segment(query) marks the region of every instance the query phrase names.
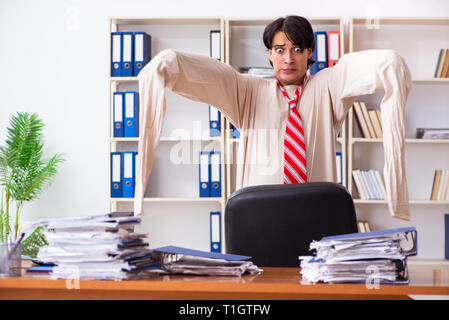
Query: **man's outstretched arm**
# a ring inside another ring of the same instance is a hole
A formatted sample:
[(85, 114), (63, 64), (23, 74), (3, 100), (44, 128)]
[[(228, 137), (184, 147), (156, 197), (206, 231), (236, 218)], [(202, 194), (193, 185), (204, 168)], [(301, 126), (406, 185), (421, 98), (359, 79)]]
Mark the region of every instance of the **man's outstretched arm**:
[(136, 184), (134, 206), (134, 213), (140, 216), (143, 212), (143, 201), (145, 189), (148, 182), (155, 153), (161, 134), (166, 108), (165, 88), (192, 100), (210, 104), (216, 107), (239, 128), (244, 112), (243, 106), (248, 94), (248, 85), (247, 78), (241, 75), (230, 66), (209, 57), (179, 52), (172, 50), (164, 50), (154, 57), (140, 72), (138, 76), (139, 84), (140, 112), (140, 131), (136, 169)]
[(410, 220), (410, 214), (408, 192), (405, 170), (405, 108), (409, 92), (411, 88), (411, 74), (403, 58), (396, 52), (392, 50), (367, 50), (344, 55), (337, 64), (329, 70), (329, 89), (332, 97), (335, 119), (343, 119), (356, 98), (361, 95), (368, 95), (380, 90), (386, 91), (380, 104), (383, 136), (383, 143), (385, 164), (384, 169), (384, 177), (390, 212), (392, 216), (406, 220)]

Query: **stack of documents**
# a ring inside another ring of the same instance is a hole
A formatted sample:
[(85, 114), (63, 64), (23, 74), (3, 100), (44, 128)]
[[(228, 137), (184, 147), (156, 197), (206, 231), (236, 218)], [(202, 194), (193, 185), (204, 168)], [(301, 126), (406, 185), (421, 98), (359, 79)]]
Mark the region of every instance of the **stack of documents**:
[(377, 283), (408, 283), (409, 279), (406, 261), (408, 256), (417, 255), (417, 233), (415, 227), (403, 228), (361, 233), (356, 233), (322, 238), (320, 241), (313, 241), (310, 245), (310, 250), (316, 250), (316, 256), (300, 256), (301, 264), (302, 283), (306, 284), (319, 282), (330, 283), (352, 282)]
[(239, 70), (241, 73), (245, 73), (248, 74), (262, 78), (270, 79), (274, 78), (275, 74), (273, 68), (269, 67), (240, 67)]
[(161, 268), (165, 273), (172, 274), (191, 274), (198, 275), (221, 276), (241, 276), (246, 273), (254, 274), (263, 271), (247, 259), (252, 257), (245, 256), (195, 250), (173, 246), (168, 246), (160, 248), (154, 249), (154, 253), (159, 253), (159, 257), (162, 266)]
[(43, 263), (52, 263), (56, 265), (51, 274), (54, 278), (117, 280), (140, 278), (148, 275), (147, 270), (159, 266), (147, 244), (144, 240), (148, 235), (134, 232), (134, 226), (141, 222), (140, 218), (134, 216), (132, 212), (127, 213), (119, 212), (103, 215), (85, 217), (63, 218), (35, 222), (32, 227), (41, 226), (46, 227), (45, 236), (49, 245), (40, 249), (37, 259)]

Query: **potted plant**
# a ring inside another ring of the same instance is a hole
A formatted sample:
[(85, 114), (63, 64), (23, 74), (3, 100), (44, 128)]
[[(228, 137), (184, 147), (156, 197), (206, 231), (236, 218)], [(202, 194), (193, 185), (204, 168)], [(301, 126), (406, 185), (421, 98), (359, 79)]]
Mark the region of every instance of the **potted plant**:
[[(0, 184), (1, 192), (0, 215), (0, 242), (9, 242), (16, 241), (21, 232), (20, 227), (20, 214), (24, 203), (38, 198), (45, 189), (51, 184), (52, 180), (57, 173), (57, 168), (64, 160), (62, 154), (56, 154), (48, 160), (42, 160), (43, 151), (42, 132), (44, 124), (37, 114), (18, 113), (10, 118), (10, 125), (7, 129), (5, 145), (0, 147)], [(36, 228), (33, 232), (26, 236), (22, 243), (22, 253), (35, 258), (40, 246), (47, 244), (40, 228)]]

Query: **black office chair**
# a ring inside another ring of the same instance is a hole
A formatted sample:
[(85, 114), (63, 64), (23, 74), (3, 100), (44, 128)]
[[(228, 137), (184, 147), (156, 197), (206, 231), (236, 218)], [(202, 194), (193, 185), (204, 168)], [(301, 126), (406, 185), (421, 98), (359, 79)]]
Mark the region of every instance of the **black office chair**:
[(262, 267), (299, 267), (298, 255), (310, 255), (309, 246), (312, 240), (319, 240), (325, 236), (357, 232), (356, 215), (352, 197), (344, 187), (338, 184), (329, 182), (313, 182), (304, 184), (266, 185), (247, 187), (236, 191), (227, 201), (225, 212), (225, 236), (227, 253), (249, 255), (255, 264)]

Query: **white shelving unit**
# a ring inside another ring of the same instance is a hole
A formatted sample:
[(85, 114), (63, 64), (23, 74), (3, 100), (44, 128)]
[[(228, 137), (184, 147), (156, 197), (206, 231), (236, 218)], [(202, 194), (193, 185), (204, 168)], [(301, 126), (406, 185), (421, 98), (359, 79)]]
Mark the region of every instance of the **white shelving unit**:
[[(164, 126), (144, 199), (144, 217), (140, 230), (149, 234), (150, 247), (156, 247), (170, 244), (210, 251), (210, 235), (209, 216), (211, 211), (221, 211), (222, 220), (224, 216), (226, 185), (224, 160), (225, 154), (224, 129), (219, 137), (210, 137), (208, 105), (188, 100), (167, 90), (167, 108)], [(152, 57), (164, 49), (173, 49), (210, 56), (210, 30), (221, 30), (221, 58), (224, 62), (224, 18), (218, 17), (109, 17), (109, 33), (120, 31), (143, 31), (152, 36)], [(222, 197), (216, 198), (199, 198), (199, 151), (213, 149), (221, 152)], [(137, 77), (111, 77), (108, 73), (109, 83), (109, 104), (107, 108), (108, 122), (108, 148), (110, 152), (119, 151), (137, 151), (138, 138), (114, 138), (112, 124), (113, 92), (126, 90), (139, 91)], [(109, 211), (132, 211), (134, 198), (109, 198)], [(110, 168), (109, 153), (106, 162)], [(223, 116), (221, 122), (222, 129), (225, 123)], [(224, 221), (222, 221), (222, 236), (223, 232)], [(109, 179), (106, 185), (110, 186)]]
[[(225, 22), (225, 31), (226, 39), (225, 43), (226, 51), (226, 63), (232, 65), (237, 71), (239, 67), (270, 67), (267, 50), (263, 43), (263, 31), (268, 24), (276, 19), (276, 17), (266, 18), (228, 18)], [(239, 139), (232, 138), (231, 122), (227, 121), (226, 128), (226, 161), (227, 197), (231, 196), (235, 189), (235, 180), (236, 168), (235, 164), (237, 157)], [(345, 52), (345, 36), (343, 19), (339, 17), (309, 17), (308, 19), (312, 25), (314, 31), (323, 31), (340, 30), (340, 55), (342, 56)], [(346, 170), (346, 120), (342, 127), (340, 136), (337, 140), (337, 151), (342, 152), (343, 174), (343, 183), (346, 187), (346, 179), (347, 175)]]
[[(418, 261), (437, 261), (441, 266), (444, 256), (444, 213), (449, 213), (449, 200), (439, 201), (430, 200), (434, 171), (438, 169), (449, 169), (449, 140), (424, 140), (415, 138), (417, 128), (449, 128), (449, 78), (433, 78), (440, 49), (449, 47), (449, 18), (412, 18), (380, 17), (374, 25), (366, 21), (373, 21), (363, 17), (356, 17), (349, 20), (349, 46), (350, 52), (372, 49), (392, 49), (398, 52), (405, 60), (412, 74), (412, 89), (409, 95), (406, 108), (406, 169), (412, 217), (410, 222), (399, 222), (395, 219), (390, 218), (386, 200), (363, 200), (357, 199), (351, 171), (356, 168), (363, 170), (378, 169), (381, 173), (384, 165), (382, 139), (363, 139), (352, 108), (348, 115), (348, 189), (354, 196), (358, 216), (369, 221), (373, 229), (382, 229), (407, 225), (412, 225), (417, 228), (419, 237)], [(378, 109), (383, 93), (376, 94), (369, 96), (363, 96), (358, 100), (365, 101), (369, 109)]]

